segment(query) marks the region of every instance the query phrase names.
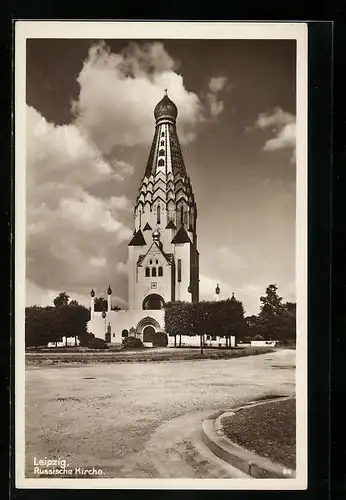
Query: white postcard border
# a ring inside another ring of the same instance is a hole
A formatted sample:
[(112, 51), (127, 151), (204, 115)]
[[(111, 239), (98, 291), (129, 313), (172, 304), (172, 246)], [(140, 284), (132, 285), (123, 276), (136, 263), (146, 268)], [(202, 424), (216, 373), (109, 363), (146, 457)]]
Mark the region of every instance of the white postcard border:
[[(75, 489), (176, 489), (249, 490), (302, 490), (307, 488), (307, 322), (307, 115), (307, 24), (302, 22), (288, 23), (266, 23), (188, 22), (137, 22), (17, 21), (15, 25), (15, 237), (15, 369), (15, 488), (45, 489), (50, 488)], [(26, 42), (28, 38), (146, 39), (167, 39), (171, 38), (190, 39), (295, 39), (297, 44), (296, 86), (297, 90), (297, 134), (296, 157), (297, 172), (296, 195), (296, 281), (297, 315), (296, 383), (297, 419), (297, 477), (293, 479), (90, 479), (33, 479), (25, 478), (25, 332), (25, 269), (26, 263), (25, 246), (26, 224), (26, 126)]]

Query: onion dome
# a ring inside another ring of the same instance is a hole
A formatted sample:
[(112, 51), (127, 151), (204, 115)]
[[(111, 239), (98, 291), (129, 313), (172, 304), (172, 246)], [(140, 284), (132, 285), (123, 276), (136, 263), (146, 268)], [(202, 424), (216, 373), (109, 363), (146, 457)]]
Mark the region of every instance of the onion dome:
[(111, 295), (112, 294), (112, 290), (110, 286), (109, 285), (107, 292), (108, 295)]
[(157, 120), (161, 118), (170, 118), (174, 120), (177, 118), (178, 112), (177, 108), (174, 102), (168, 97), (167, 92), (166, 94), (159, 103), (155, 106), (154, 113), (155, 119)]
[(152, 234), (153, 240), (155, 241), (159, 241), (160, 239), (160, 234), (159, 230), (155, 230)]

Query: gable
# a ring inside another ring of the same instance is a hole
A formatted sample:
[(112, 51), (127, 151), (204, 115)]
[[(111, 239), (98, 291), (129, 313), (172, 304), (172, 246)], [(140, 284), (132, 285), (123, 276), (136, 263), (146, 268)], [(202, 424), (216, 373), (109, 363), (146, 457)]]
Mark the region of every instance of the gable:
[(171, 262), (168, 257), (162, 250), (156, 241), (153, 241), (147, 252), (143, 257), (141, 260), (140, 265), (143, 266), (150, 265), (150, 260), (158, 260), (159, 264), (163, 264), (163, 265), (167, 264), (171, 265)]

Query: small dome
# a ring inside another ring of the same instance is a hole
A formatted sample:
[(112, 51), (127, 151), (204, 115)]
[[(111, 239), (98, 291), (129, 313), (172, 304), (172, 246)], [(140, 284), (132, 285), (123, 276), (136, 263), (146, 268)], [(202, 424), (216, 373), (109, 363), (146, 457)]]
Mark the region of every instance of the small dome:
[(154, 241), (158, 241), (160, 238), (160, 232), (158, 230), (154, 230), (156, 231), (153, 231), (152, 236)]
[(154, 110), (154, 115), (156, 120), (162, 117), (167, 116), (172, 117), (170, 118), (176, 119), (178, 114), (178, 111), (176, 106), (174, 102), (169, 98), (167, 94), (163, 97), (163, 98), (156, 106)]

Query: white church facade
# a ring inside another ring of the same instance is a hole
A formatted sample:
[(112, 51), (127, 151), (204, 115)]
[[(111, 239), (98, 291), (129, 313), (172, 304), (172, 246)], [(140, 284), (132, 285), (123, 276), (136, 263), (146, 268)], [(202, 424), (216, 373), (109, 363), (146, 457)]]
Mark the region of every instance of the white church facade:
[[(111, 311), (112, 289), (108, 288), (108, 311), (94, 312), (95, 291), (91, 290), (91, 315), (87, 330), (110, 343), (121, 344), (125, 336), (134, 335), (149, 343), (156, 332), (165, 330), (164, 319), (164, 304), (170, 301), (199, 301), (199, 253), (197, 247), (197, 233), (196, 229), (197, 209), (191, 183), (186, 170), (176, 128), (177, 108), (167, 95), (155, 106), (154, 113), (156, 124), (153, 139), (145, 171), (134, 207), (134, 233), (128, 244), (128, 310)], [(190, 339), (190, 344), (198, 344), (199, 338)]]

